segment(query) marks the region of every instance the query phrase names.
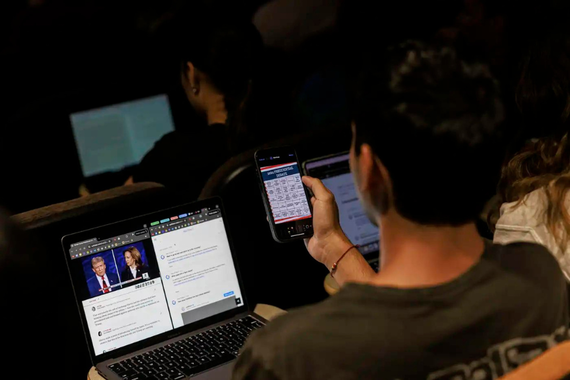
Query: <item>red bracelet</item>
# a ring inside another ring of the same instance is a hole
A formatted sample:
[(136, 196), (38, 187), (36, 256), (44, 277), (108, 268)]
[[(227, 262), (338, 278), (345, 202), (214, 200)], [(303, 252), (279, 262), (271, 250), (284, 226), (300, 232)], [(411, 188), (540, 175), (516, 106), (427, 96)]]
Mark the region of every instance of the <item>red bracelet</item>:
[(339, 263), (342, 259), (348, 252), (354, 248), (358, 249), (361, 246), (357, 244), (355, 245), (353, 245), (346, 250), (340, 257), (337, 261), (332, 264), (331, 269), (331, 273), (330, 271), (331, 277), (335, 278), (334, 277), (334, 273), (335, 274)]

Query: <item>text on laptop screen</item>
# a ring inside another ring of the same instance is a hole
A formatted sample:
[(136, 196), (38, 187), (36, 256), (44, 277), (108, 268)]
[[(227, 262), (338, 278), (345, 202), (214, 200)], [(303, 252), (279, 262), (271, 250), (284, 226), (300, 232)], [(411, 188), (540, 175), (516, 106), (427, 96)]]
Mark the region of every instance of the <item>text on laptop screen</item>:
[(174, 130), (174, 125), (167, 95), (156, 96), (71, 114), (70, 118), (84, 176), (88, 177), (105, 172), (114, 171), (139, 163), (144, 156), (163, 135)]
[(350, 171), (348, 154), (341, 155), (310, 162), (306, 164), (306, 169), (309, 175), (321, 179), (324, 185), (334, 194), (339, 210), (340, 223), (343, 230), (352, 243), (361, 245), (359, 250), (363, 254), (378, 251), (379, 247), (379, 235), (378, 228), (370, 222), (358, 198), (352, 175)]
[(243, 302), (236, 271), (220, 210), (215, 208), (206, 208), (158, 220), (148, 220), (136, 230), (118, 231), (111, 236), (97, 236), (66, 248), (71, 259), (70, 269), (74, 279), (85, 279), (81, 281), (74, 280), (74, 287), (84, 312), (95, 355), (100, 355), (241, 306)]

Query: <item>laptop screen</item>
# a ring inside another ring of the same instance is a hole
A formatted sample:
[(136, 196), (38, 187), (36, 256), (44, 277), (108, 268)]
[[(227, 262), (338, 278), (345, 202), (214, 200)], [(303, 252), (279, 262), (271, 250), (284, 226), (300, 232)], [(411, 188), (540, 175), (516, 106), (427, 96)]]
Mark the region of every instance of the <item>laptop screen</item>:
[(321, 179), (323, 183), (334, 195), (339, 208), (340, 225), (347, 236), (353, 243), (361, 246), (359, 250), (364, 255), (374, 252), (378, 252), (379, 248), (379, 235), (378, 228), (370, 222), (359, 200), (354, 184), (353, 177), (350, 171), (348, 153), (343, 153), (338, 155), (312, 160), (306, 163), (305, 167), (307, 174), (313, 177)]
[(76, 295), (92, 345), (92, 352), (97, 356), (236, 308), (243, 306), (242, 295), (220, 208), (212, 203), (212, 207), (203, 207), (197, 210), (187, 206), (173, 215), (159, 213), (110, 225), (65, 237), (63, 242)]
[(137, 164), (144, 156), (163, 135), (174, 130), (174, 126), (167, 94), (112, 105), (101, 108), (70, 114), (71, 123), (83, 173), (87, 177), (107, 172), (116, 171)]

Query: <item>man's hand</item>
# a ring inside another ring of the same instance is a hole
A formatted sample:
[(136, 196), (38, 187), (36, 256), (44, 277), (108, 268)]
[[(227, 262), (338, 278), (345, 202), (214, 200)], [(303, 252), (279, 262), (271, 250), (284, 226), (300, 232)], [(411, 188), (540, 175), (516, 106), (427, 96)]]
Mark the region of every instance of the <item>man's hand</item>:
[(351, 244), (341, 228), (339, 220), (339, 212), (334, 196), (323, 184), (319, 179), (306, 176), (302, 178), (304, 184), (312, 191), (314, 195), (311, 199), (313, 210), (313, 228), (314, 232), (313, 237), (305, 240), (307, 248), (312, 257), (318, 261), (328, 266), (330, 260), (335, 260), (339, 257), (329, 258), (329, 254), (350, 246)]

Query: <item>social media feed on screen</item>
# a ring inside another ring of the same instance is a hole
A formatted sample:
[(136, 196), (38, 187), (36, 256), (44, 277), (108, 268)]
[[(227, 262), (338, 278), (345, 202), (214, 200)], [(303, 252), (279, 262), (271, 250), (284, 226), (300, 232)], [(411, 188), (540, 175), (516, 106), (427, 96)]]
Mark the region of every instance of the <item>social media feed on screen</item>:
[(300, 168), (294, 152), (267, 151), (257, 155), (258, 164), (266, 200), (270, 209), (274, 233), (281, 241), (291, 238), (312, 236), (312, 216), (306, 191), (302, 182)]
[(365, 255), (369, 253), (377, 253), (379, 249), (379, 234), (378, 227), (372, 224), (361, 204), (356, 190), (353, 176), (350, 171), (349, 160), (349, 154), (347, 153), (319, 159), (315, 159), (309, 162), (305, 163), (305, 167), (307, 175), (321, 179), (324, 185), (333, 193), (339, 209), (339, 217), (341, 228), (352, 243), (360, 245), (359, 251)]
[(242, 295), (220, 210), (213, 207), (188, 212), (155, 220), (149, 220), (137, 230), (122, 231), (110, 237), (89, 239), (87, 243), (72, 246), (68, 252), (71, 256), (71, 269), (75, 278), (84, 278), (82, 289), (76, 290), (81, 296), (81, 303), (95, 355), (100, 355), (243, 305)]

